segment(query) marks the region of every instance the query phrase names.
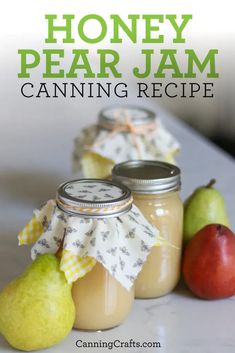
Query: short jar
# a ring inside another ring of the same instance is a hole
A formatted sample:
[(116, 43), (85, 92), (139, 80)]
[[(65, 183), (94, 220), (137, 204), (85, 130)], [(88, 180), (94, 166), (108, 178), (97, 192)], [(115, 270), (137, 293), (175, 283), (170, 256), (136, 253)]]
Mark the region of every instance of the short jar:
[[(74, 328), (81, 330), (94, 331), (110, 329), (121, 324), (128, 315), (132, 307), (134, 296), (134, 287), (127, 290), (120, 282), (116, 280), (104, 266), (101, 254), (99, 259), (91, 270), (73, 283), (72, 290), (72, 296), (75, 304), (76, 314)], [(82, 219), (81, 230), (85, 221), (93, 220), (95, 227), (100, 221), (108, 222), (115, 217), (121, 216), (129, 211), (132, 206), (132, 199), (131, 192), (126, 187), (111, 181), (95, 179), (81, 179), (62, 184), (58, 190), (57, 197), (57, 203), (61, 210), (73, 217)], [(85, 249), (87, 243), (91, 243), (89, 233), (84, 239), (81, 245), (82, 237), (78, 238), (78, 246)], [(102, 237), (102, 232), (100, 231), (97, 236)], [(100, 247), (98, 251), (103, 251)]]
[(160, 247), (156, 246), (152, 248), (144, 265), (135, 282), (135, 298), (153, 298), (162, 296), (172, 291), (178, 283), (180, 276), (180, 268), (182, 248), (183, 205), (179, 195), (180, 187), (181, 183), (180, 178), (181, 171), (177, 166), (163, 162), (153, 161), (135, 160), (118, 164), (114, 167), (112, 172), (113, 180), (118, 181), (130, 188), (133, 194), (134, 203), (151, 223), (159, 229), (161, 237), (167, 242)]

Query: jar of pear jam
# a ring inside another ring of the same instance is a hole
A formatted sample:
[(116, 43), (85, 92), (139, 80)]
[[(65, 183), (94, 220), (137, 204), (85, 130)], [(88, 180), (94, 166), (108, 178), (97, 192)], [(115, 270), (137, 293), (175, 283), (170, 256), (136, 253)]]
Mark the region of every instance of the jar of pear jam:
[(180, 268), (182, 248), (183, 205), (179, 195), (180, 185), (180, 170), (177, 166), (167, 163), (155, 161), (148, 161), (136, 160), (122, 163), (115, 166), (112, 173), (113, 179), (120, 182), (129, 187), (133, 193), (134, 203), (142, 212), (149, 221), (159, 229), (160, 235), (168, 242), (160, 247), (153, 247), (144, 265), (135, 282), (135, 298), (153, 298), (162, 296), (172, 291), (178, 282), (180, 275)]
[[(95, 266), (87, 273), (82, 277), (76, 280), (72, 286), (72, 295), (75, 306), (76, 318), (75, 316), (74, 328), (79, 330), (90, 331), (106, 330), (120, 325), (128, 315), (132, 307), (134, 299), (134, 285), (128, 291), (119, 281), (115, 279), (103, 265), (101, 260), (96, 262)], [(118, 217), (126, 213), (131, 209), (132, 203), (132, 196), (130, 190), (124, 186), (111, 181), (96, 179), (81, 179), (62, 184), (57, 192), (57, 203), (64, 212), (72, 217), (82, 218), (81, 229), (86, 221), (94, 220), (94, 228), (97, 224), (99, 218), (103, 221), (110, 220), (114, 217)], [(91, 244), (89, 233), (84, 240)], [(109, 225), (112, 223), (107, 221)], [(79, 247), (86, 245), (83, 244)]]
[(126, 289), (106, 270), (102, 264), (97, 262), (94, 268), (82, 278), (73, 283), (72, 294), (76, 309), (76, 317), (74, 325), (74, 328), (85, 330), (93, 331), (109, 329), (120, 325), (128, 315), (132, 307), (134, 296), (134, 285), (129, 291)]

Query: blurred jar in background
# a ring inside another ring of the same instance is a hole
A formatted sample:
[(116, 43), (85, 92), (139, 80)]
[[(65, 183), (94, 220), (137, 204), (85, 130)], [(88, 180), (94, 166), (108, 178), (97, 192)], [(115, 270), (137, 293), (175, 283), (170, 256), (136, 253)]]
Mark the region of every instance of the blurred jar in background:
[(111, 171), (114, 165), (124, 161), (137, 159), (156, 160), (165, 161), (175, 163), (174, 157), (181, 147), (178, 142), (165, 128), (159, 118), (152, 111), (139, 107), (125, 106), (120, 107), (106, 108), (100, 112), (97, 124), (88, 127), (82, 130), (78, 137), (75, 140), (75, 145), (73, 155), (73, 163), (74, 171), (81, 171), (84, 177), (103, 178), (111, 177)]

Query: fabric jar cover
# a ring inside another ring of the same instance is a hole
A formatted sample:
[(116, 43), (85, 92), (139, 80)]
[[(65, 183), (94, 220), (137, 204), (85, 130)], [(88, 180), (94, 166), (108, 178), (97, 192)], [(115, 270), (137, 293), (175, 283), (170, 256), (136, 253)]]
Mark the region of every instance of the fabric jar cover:
[[(57, 253), (61, 248), (61, 260), (60, 267), (69, 282), (73, 282), (82, 277), (93, 268), (97, 261), (103, 265), (115, 279), (119, 281), (126, 289), (130, 289), (136, 277), (144, 264), (152, 246), (161, 245), (165, 241), (159, 236), (159, 231), (146, 220), (137, 207), (132, 204), (132, 196), (128, 189), (114, 182), (94, 179), (80, 179), (62, 184), (58, 190), (57, 200), (50, 200), (40, 209), (34, 210), (34, 216), (18, 236), (19, 245), (35, 243), (31, 250), (31, 256), (33, 260), (42, 253)], [(62, 193), (58, 194), (61, 189)]]
[[(74, 171), (78, 171), (82, 169), (87, 170), (91, 169), (93, 173), (94, 168), (92, 165), (83, 167), (83, 157), (88, 152), (92, 152), (107, 159), (109, 162), (118, 163), (129, 160), (139, 159), (164, 161), (174, 163), (174, 156), (180, 149), (180, 144), (168, 130), (164, 126), (159, 118), (156, 118), (155, 114), (148, 110), (136, 107), (127, 106), (125, 107), (104, 109), (100, 114), (98, 124), (92, 125), (82, 130), (74, 142), (73, 163), (73, 167)], [(87, 176), (91, 176), (89, 174), (83, 173)], [(90, 163), (87, 159), (86, 163)]]

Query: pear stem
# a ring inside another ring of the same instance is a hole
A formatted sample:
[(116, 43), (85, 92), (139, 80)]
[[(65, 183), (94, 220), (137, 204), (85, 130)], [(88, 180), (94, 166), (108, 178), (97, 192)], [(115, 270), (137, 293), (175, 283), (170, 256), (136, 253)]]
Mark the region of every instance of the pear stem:
[(55, 255), (57, 258), (61, 258), (62, 254), (64, 241), (65, 237), (66, 230), (64, 230), (64, 234), (62, 240), (58, 249), (56, 253), (55, 254)]
[(212, 178), (214, 179), (209, 180), (211, 181), (206, 185), (206, 188), (210, 188), (216, 183), (216, 179)]
[(217, 224), (216, 227), (217, 232), (217, 236), (223, 236), (224, 235), (223, 230), (223, 226), (221, 224)]

